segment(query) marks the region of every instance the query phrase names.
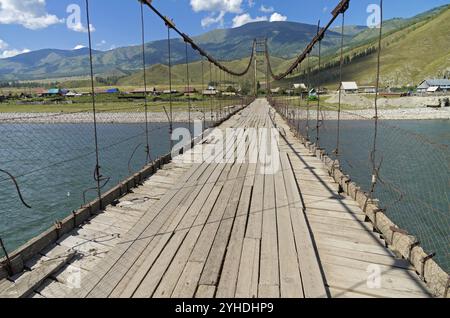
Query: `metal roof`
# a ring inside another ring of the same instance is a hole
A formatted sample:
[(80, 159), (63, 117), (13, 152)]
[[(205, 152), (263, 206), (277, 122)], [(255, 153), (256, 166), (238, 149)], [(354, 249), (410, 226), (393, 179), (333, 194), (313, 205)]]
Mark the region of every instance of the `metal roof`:
[(342, 83), (341, 87), (345, 90), (358, 90), (358, 86), (356, 82), (342, 82)]
[(450, 79), (428, 79), (424, 81), (417, 87), (419, 88), (438, 87), (442, 87), (442, 86), (446, 87), (450, 87)]
[(427, 91), (428, 92), (435, 92), (439, 90), (439, 87), (437, 86), (432, 86), (428, 88)]

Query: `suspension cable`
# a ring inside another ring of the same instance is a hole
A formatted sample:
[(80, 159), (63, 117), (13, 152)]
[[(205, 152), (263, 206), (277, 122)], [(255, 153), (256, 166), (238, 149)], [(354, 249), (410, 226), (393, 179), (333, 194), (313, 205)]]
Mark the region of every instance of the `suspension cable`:
[(210, 89), (212, 86), (213, 88), (212, 75), (212, 62), (209, 63), (210, 82), (208, 86), (208, 90), (210, 93), (210, 119), (212, 123), (213, 121), (214, 116), (213, 111), (213, 98), (212, 93), (213, 93)]
[(308, 52), (307, 61), (307, 101), (306, 105), (307, 109), (307, 113), (306, 132), (306, 138), (308, 142), (310, 140), (309, 136), (310, 130), (309, 119), (310, 121), (310, 91), (311, 87), (310, 76), (310, 55)]
[(93, 59), (92, 50), (91, 25), (90, 23), (89, 0), (85, 0), (86, 6), (86, 12), (88, 33), (89, 49), (90, 74), (91, 87), (92, 101), (93, 119), (94, 131), (95, 153), (96, 156), (95, 179), (97, 183), (97, 194), (99, 201), (100, 205), (100, 209), (102, 209), (101, 186), (102, 177), (100, 173), (99, 156), (98, 134), (97, 130), (96, 107), (96, 103), (94, 81)]
[(204, 72), (204, 60), (205, 59), (201, 58), (201, 64), (202, 82), (202, 104), (203, 122), (203, 126), (202, 131), (203, 133), (206, 129), (206, 113), (205, 100), (204, 91), (205, 93), (205, 88), (204, 81), (205, 83)]
[(144, 92), (144, 98), (145, 120), (145, 126), (146, 142), (146, 146), (145, 150), (147, 159), (147, 163), (151, 161), (150, 147), (149, 142), (149, 134), (148, 111), (147, 88), (146, 66), (145, 45), (145, 23), (143, 9), (143, 5), (140, 1), (141, 23), (142, 46), (142, 56), (143, 70)]
[(336, 148), (334, 152), (337, 159), (340, 155), (340, 133), (341, 115), (341, 111), (342, 89), (342, 85), (343, 75), (342, 77), (343, 69), (343, 61), (344, 63), (343, 54), (344, 41), (345, 23), (345, 12), (343, 12), (342, 15), (341, 36), (340, 60), (339, 81), (339, 90), (338, 111), (337, 131), (337, 135)]
[[(182, 32), (176, 27), (175, 23), (156, 9), (152, 4), (152, 0), (141, 0), (144, 4), (148, 6), (156, 15), (164, 21), (166, 25), (168, 25), (178, 34), (182, 37), (184, 41), (190, 44), (194, 51), (198, 51), (200, 55), (208, 59), (212, 63), (227, 73), (232, 74), (238, 76), (242, 76), (246, 75), (249, 71), (252, 64), (254, 50), (252, 50), (252, 56), (250, 57), (250, 61), (246, 68), (243, 71), (239, 72), (234, 71), (228, 68), (219, 62), (213, 57), (210, 55), (197, 44), (186, 34)], [(256, 41), (253, 41), (253, 49), (255, 46)], [(348, 0), (342, 0), (345, 1), (350, 1)]]
[(29, 209), (33, 208), (32, 207), (26, 203), (21, 192), (19, 185), (16, 179), (12, 174), (5, 170), (1, 169), (0, 168), (0, 172), (5, 174), (12, 180), (14, 184), (18, 195), (20, 200), (24, 206), (28, 208)]
[(171, 54), (171, 38), (170, 33), (171, 27), (168, 23), (167, 25), (168, 35), (167, 40), (168, 38), (167, 44), (168, 42), (168, 57), (169, 79), (169, 133), (170, 147), (170, 151), (172, 150), (173, 146), (172, 134), (173, 132), (173, 113), (172, 92), (172, 75)]
[(187, 43), (185, 43), (186, 64), (186, 74), (187, 88), (188, 108), (188, 116), (189, 132), (192, 133), (191, 126), (191, 104), (190, 93), (191, 95), (190, 87), (190, 83), (189, 66), (188, 47)]
[[(332, 17), (325, 27), (321, 29), (318, 33), (307, 46), (304, 51), (303, 51), (286, 71), (278, 75), (274, 74), (273, 70), (270, 63), (270, 61), (268, 58), (269, 70), (271, 75), (273, 79), (277, 81), (281, 80), (285, 78), (289, 75), (292, 74), (299, 64), (300, 64), (305, 60), (307, 56), (312, 50), (316, 44), (322, 40), (326, 32), (334, 22), (339, 15), (341, 13), (345, 12), (349, 7), (350, 0), (342, 0), (335, 8), (332, 12)], [(267, 48), (266, 56), (269, 56), (268, 50)]]
[[(317, 82), (317, 104), (317, 108), (316, 129), (316, 147), (320, 149), (320, 129), (321, 125), (320, 114), (321, 110), (320, 105), (320, 80), (321, 60), (321, 45), (323, 37), (319, 38), (318, 53), (318, 63), (317, 78), (316, 76)], [(318, 28), (318, 34), (320, 34), (320, 21), (319, 19)]]
[(379, 169), (376, 164), (377, 139), (378, 135), (378, 123), (379, 119), (378, 114), (378, 101), (380, 82), (381, 53), (382, 47), (382, 42), (383, 20), (383, 0), (380, 0), (380, 21), (378, 43), (377, 66), (376, 89), (374, 107), (375, 107), (374, 126), (374, 133), (373, 148), (371, 156), (372, 166), (372, 178), (370, 194), (372, 200), (374, 195), (376, 184), (378, 179)]

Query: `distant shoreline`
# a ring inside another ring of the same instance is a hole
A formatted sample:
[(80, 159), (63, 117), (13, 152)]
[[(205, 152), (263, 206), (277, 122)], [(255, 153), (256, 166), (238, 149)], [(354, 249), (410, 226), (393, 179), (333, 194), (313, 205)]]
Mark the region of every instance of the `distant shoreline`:
[[(0, 124), (5, 124), (12, 123), (16, 124), (37, 123), (47, 124), (80, 123), (93, 123), (92, 113), (0, 113)], [(450, 107), (438, 108), (440, 109), (426, 108), (404, 108), (384, 110), (379, 110), (379, 120), (450, 120)], [(116, 123), (120, 124), (145, 123), (145, 117), (143, 112), (110, 112), (106, 113), (102, 112), (97, 114), (96, 118), (98, 123), (105, 124)], [(365, 109), (367, 110), (341, 111), (341, 120), (372, 120), (375, 112), (371, 109)], [(164, 123), (168, 122), (168, 118), (164, 112), (148, 112), (148, 122), (153, 123)], [(188, 112), (173, 112), (173, 122), (188, 122), (189, 116)], [(332, 111), (324, 110), (322, 112), (324, 120), (338, 120), (337, 111)], [(199, 112), (191, 112), (191, 120), (203, 121), (203, 114)], [(304, 120), (307, 116), (307, 111), (304, 109), (297, 113), (293, 107), (291, 111)], [(311, 115), (316, 113), (316, 108), (311, 106), (310, 117), (313, 121), (315, 117)], [(206, 121), (211, 121), (210, 112), (206, 112)]]

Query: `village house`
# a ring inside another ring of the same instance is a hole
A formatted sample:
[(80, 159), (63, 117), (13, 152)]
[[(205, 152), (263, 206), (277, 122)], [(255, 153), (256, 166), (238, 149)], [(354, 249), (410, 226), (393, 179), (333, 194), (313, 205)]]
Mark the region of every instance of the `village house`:
[(184, 93), (185, 96), (192, 96), (197, 93), (197, 90), (196, 89), (191, 87), (192, 88), (185, 88)]
[(218, 94), (218, 91), (214, 88), (211, 89), (211, 87), (209, 88), (206, 90), (205, 90), (202, 92), (204, 96), (214, 96)]
[(359, 89), (357, 83), (355, 82), (342, 82), (340, 88), (342, 91), (343, 92), (347, 94), (353, 94), (358, 93)]
[(144, 93), (155, 95), (157, 91), (155, 87), (147, 87), (147, 89), (143, 88), (141, 88), (135, 89), (128, 93), (133, 94), (146, 94)]
[(56, 88), (52, 88), (42, 92), (40, 95), (43, 97), (48, 97), (63, 96), (67, 94), (68, 92), (68, 90)]
[(113, 94), (120, 93), (120, 90), (117, 88), (112, 88), (105, 90), (105, 92), (103, 93), (109, 94)]
[(417, 88), (417, 92), (420, 93), (435, 93), (441, 91), (446, 92), (450, 91), (450, 79), (427, 79), (420, 83), (420, 84)]
[(376, 86), (359, 86), (359, 93), (366, 94), (375, 94), (376, 92)]
[(281, 92), (281, 88), (279, 87), (275, 88), (270, 90), (272, 94), (279, 94)]
[(307, 87), (304, 83), (300, 83), (298, 84), (293, 84), (293, 88), (296, 90), (307, 91)]

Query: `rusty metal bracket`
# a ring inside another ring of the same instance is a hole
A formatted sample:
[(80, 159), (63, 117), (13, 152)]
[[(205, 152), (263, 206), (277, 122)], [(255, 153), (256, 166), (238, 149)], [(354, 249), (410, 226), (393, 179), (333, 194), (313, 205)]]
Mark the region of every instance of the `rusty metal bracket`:
[(417, 240), (411, 244), (409, 248), (408, 257), (410, 259), (412, 254), (412, 250), (416, 247), (420, 246), (420, 241)]
[(77, 224), (76, 225), (77, 217), (76, 211), (72, 211), (73, 218), (74, 224), (74, 228), (76, 228)]
[(10, 258), (9, 257), (8, 253), (2, 239), (0, 237), (0, 244), (3, 251), (5, 255), (6, 261), (6, 268), (8, 272), (8, 275), (11, 276), (13, 275), (13, 272)]
[(390, 229), (392, 231), (391, 240), (391, 244), (393, 244), (394, 238), (395, 233), (397, 233), (405, 235), (409, 235), (409, 234), (406, 230), (402, 229), (399, 228), (395, 226), (391, 226)]
[(60, 221), (55, 221), (55, 223), (54, 224), (58, 239), (60, 238), (60, 231), (62, 228), (63, 223)]
[(385, 209), (377, 208), (379, 209), (377, 209), (373, 211), (374, 213), (374, 230), (378, 232), (379, 232), (379, 230), (377, 224), (377, 217), (378, 213), (385, 212)]
[(433, 252), (432, 253), (424, 257), (421, 261), (421, 271), (420, 275), (425, 282), (425, 268), (426, 262), (433, 258), (436, 254), (437, 253)]

